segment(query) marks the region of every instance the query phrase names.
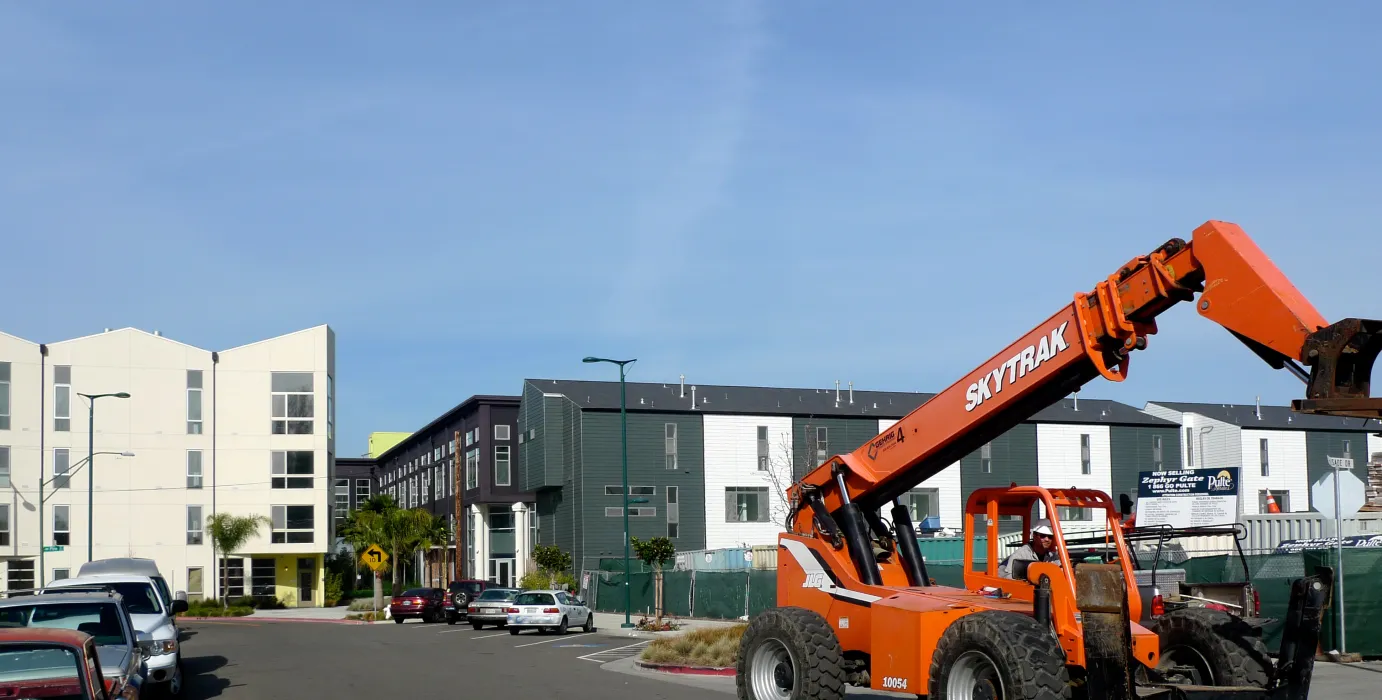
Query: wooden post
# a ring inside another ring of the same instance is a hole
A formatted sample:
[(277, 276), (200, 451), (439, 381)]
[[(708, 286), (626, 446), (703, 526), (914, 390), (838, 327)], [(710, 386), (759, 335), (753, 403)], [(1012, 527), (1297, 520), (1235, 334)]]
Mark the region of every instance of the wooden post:
[(455, 555), (453, 564), (454, 570), (453, 580), (461, 580), (464, 570), (462, 564), (462, 558), (464, 550), (465, 528), (463, 518), (463, 496), (465, 484), (462, 479), (461, 466), (462, 448), (461, 437), (459, 431), (454, 431), (455, 448), (453, 464), (454, 480), (456, 492), (454, 503)]

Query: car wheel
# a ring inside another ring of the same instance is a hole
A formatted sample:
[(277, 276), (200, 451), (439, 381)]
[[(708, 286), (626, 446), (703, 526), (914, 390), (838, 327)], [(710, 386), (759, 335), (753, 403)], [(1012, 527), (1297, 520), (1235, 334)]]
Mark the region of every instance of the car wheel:
[(472, 624), (472, 628), (477, 631), (482, 629), (484, 624), (476, 622)]
[(595, 626), (593, 618), (593, 613), (588, 613), (585, 622), (583, 626), (583, 630), (586, 634), (595, 631)]
[(508, 627), (509, 631), (511, 635), (516, 636), (518, 635), (520, 631), (519, 628), (513, 627)]
[(402, 624), (404, 622), (404, 618), (396, 616), (392, 619), (398, 624)]
[(568, 631), (568, 622), (566, 617), (563, 617), (559, 625), (556, 630), (558, 634), (566, 635)]
[(452, 625), (456, 624), (457, 619), (455, 615), (451, 613), (447, 613), (446, 620), (448, 625)]
[(175, 665), (174, 672), (167, 685), (167, 693), (171, 696), (179, 696), (183, 688), (183, 671), (180, 657)]

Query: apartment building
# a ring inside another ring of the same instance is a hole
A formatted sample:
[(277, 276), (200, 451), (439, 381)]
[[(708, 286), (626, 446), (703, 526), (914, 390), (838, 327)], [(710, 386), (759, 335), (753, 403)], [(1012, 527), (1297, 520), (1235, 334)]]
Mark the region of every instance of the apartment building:
[[(860, 391), (850, 387), (831, 389), (718, 386), (634, 382), (626, 385), (629, 486), (629, 531), (635, 537), (667, 536), (681, 551), (774, 543), (786, 522), (785, 488), (830, 456), (856, 450), (934, 395), (929, 393)], [(1181, 462), (1178, 424), (1116, 402), (1071, 398), (1039, 413), (917, 485), (905, 497), (915, 523), (934, 515), (945, 528), (961, 528), (964, 501), (977, 488), (1018, 483), (1059, 487), (1082, 486), (1136, 496), (1137, 473)], [(518, 460), (524, 488), (535, 493), (540, 541), (570, 551), (578, 566), (591, 570), (624, 553), (619, 382), (529, 379), (524, 382), (518, 427), (522, 441)], [(1089, 519), (1092, 513), (1066, 513), (1070, 520)]]
[[(0, 579), (6, 589), (22, 588), (73, 575), (88, 558), (145, 557), (155, 560), (170, 584), (193, 600), (206, 597), (275, 596), (294, 606), (320, 605), (323, 593), (323, 557), (332, 539), (329, 490), (334, 469), (334, 331), (324, 325), (225, 350), (210, 351), (131, 327), (43, 345), (0, 333), (0, 483), (9, 493), (0, 500)], [(267, 524), (228, 560), (228, 587), (221, 591), (220, 560), (207, 531), (208, 518), (217, 513), (263, 516)]]
[(1182, 464), (1184, 468), (1241, 467), (1240, 508), (1243, 514), (1267, 513), (1267, 494), (1271, 495), (1282, 512), (1305, 512), (1313, 509), (1309, 487), (1330, 471), (1328, 456), (1353, 458), (1354, 472), (1363, 483), (1368, 483), (1368, 465), (1372, 452), (1382, 452), (1377, 433), (1382, 432), (1382, 420), (1314, 415), (1297, 413), (1288, 406), (1197, 403), (1153, 401), (1146, 404), (1143, 411), (1179, 424), (1186, 447)]
[(505, 586), (515, 585), (528, 570), (530, 555), (539, 525), (534, 515), (534, 496), (521, 486), (514, 470), (522, 438), (517, 429), (518, 396), (479, 395), (470, 397), (386, 450), (378, 457), (379, 488), (404, 508), (421, 508), (446, 519), (452, 540), (419, 554), (418, 561), (410, 563), (410, 577), (426, 585), (444, 587), (455, 578), (455, 522), (458, 466), (462, 478), (461, 499), (465, 552), (460, 568), (461, 578), (480, 578)]

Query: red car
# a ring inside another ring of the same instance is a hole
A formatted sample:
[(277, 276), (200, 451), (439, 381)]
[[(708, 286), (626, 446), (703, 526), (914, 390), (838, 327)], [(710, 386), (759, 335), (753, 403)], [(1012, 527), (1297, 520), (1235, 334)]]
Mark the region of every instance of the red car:
[(425, 622), (440, 622), (445, 619), (446, 590), (438, 588), (415, 588), (406, 590), (400, 595), (392, 597), (389, 611), (393, 620), (400, 624), (409, 618), (417, 618)]
[(94, 637), (83, 632), (65, 629), (7, 628), (0, 640), (0, 667), (5, 671), (0, 677), (0, 698), (68, 698), (84, 700), (138, 700), (141, 680), (137, 672), (136, 662), (131, 659), (129, 675), (118, 679), (103, 676)]

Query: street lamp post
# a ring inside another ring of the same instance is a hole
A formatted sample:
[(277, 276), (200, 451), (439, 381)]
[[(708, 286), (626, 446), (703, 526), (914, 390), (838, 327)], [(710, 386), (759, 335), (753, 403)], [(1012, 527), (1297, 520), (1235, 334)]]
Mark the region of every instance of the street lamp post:
[(592, 357), (585, 357), (582, 362), (589, 363), (605, 362), (618, 365), (620, 374), (620, 402), (623, 505), (622, 503), (625, 545), (624, 554), (625, 621), (620, 628), (633, 628), (631, 621), (631, 589), (630, 578), (631, 540), (628, 509), (629, 505), (628, 458), (627, 453), (628, 449), (626, 410), (626, 394), (625, 387), (626, 365), (636, 362), (636, 359), (620, 360)]
[(89, 440), (88, 463), (88, 562), (93, 561), (94, 515), (94, 464), (93, 459), (95, 454), (94, 449), (94, 403), (97, 398), (112, 397), (126, 399), (130, 398), (130, 394), (125, 392), (91, 395), (78, 393), (89, 400)]

